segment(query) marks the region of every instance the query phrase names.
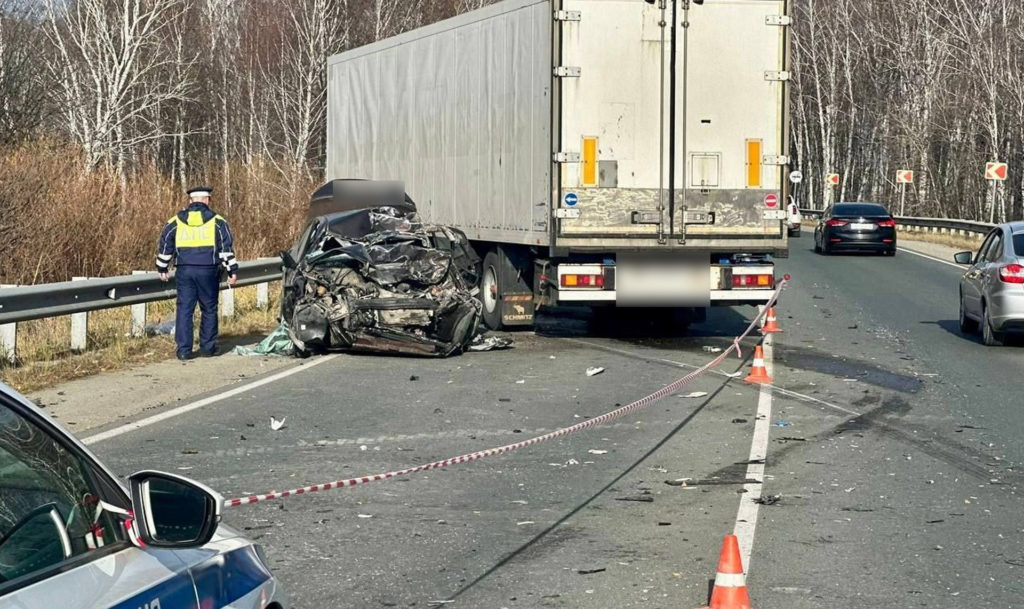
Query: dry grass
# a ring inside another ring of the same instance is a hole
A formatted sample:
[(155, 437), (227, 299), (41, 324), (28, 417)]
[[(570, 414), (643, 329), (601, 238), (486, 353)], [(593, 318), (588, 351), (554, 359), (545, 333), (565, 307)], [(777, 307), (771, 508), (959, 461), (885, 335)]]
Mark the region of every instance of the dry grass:
[[(168, 359), (174, 356), (175, 348), (173, 337), (164, 335), (135, 338), (128, 335), (130, 327), (130, 311), (127, 307), (90, 313), (87, 351), (78, 355), (70, 352), (70, 317), (61, 317), (20, 323), (18, 329), (18, 352), (22, 365), (0, 367), (0, 380), (22, 392), (29, 392), (53, 386), (63, 382), (100, 373)], [(234, 339), (251, 339), (267, 333), (277, 325), (278, 299), (272, 288), (269, 308), (261, 310), (256, 307), (256, 288), (252, 286), (235, 290), (235, 318), (221, 320), (220, 331), (222, 349)], [(155, 324), (174, 319), (174, 301), (162, 301), (149, 304), (147, 313), (148, 323)]]
[(976, 238), (967, 237), (959, 235), (911, 231), (902, 231), (898, 233), (899, 240), (917, 241), (944, 245), (963, 250), (976, 251), (981, 244), (983, 235), (980, 235)]
[[(187, 202), (183, 187), (158, 171), (154, 165), (143, 165), (124, 180), (111, 171), (103, 169), (89, 170), (76, 149), (58, 141), (37, 140), (16, 149), (0, 150), (0, 283), (25, 285), (67, 280), (74, 276), (98, 277), (127, 274), (134, 269), (152, 269), (158, 236), (166, 221)], [(290, 245), (301, 228), (315, 182), (302, 170), (284, 176), (268, 163), (230, 166), (230, 184), (225, 183), (222, 167), (211, 164), (209, 171), (197, 171), (187, 182), (207, 184), (215, 187), (213, 208), (227, 218), (235, 234), (235, 252), (240, 261), (273, 254)]]
[[(151, 164), (142, 164), (125, 179), (108, 169), (88, 169), (80, 149), (59, 140), (38, 139), (15, 148), (0, 149), (0, 284), (28, 285), (67, 280), (75, 276), (101, 277), (127, 274), (136, 269), (152, 269), (158, 236), (165, 222), (188, 201), (182, 187)], [(0, 379), (21, 390), (31, 391), (95, 373), (173, 357), (173, 340), (166, 336), (129, 338), (130, 309), (121, 308), (90, 313), (87, 353), (70, 353), (70, 320), (66, 317), (19, 323), (17, 352), (22, 366), (0, 368)], [(249, 165), (234, 164), (229, 167), (230, 179), (225, 178), (223, 167), (211, 162), (206, 171), (199, 169), (186, 180), (191, 184), (202, 183), (215, 187), (213, 208), (228, 219), (235, 235), (235, 252), (240, 261), (273, 254), (292, 244), (304, 221), (310, 195), (317, 184), (305, 170), (297, 169), (288, 176), (260, 158)], [(236, 319), (221, 321), (221, 336), (227, 338), (263, 334), (276, 326), (277, 304), (273, 300), (267, 312), (255, 309), (255, 287), (236, 290)], [(149, 304), (150, 323), (173, 318), (173, 301)]]

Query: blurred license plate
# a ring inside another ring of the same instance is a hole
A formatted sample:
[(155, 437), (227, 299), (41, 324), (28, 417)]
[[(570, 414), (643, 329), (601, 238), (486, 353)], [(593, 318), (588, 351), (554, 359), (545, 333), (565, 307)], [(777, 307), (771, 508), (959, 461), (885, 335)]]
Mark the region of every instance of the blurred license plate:
[(873, 223), (851, 223), (851, 228), (854, 230), (875, 230), (877, 226)]
[(707, 306), (710, 301), (710, 272), (706, 256), (689, 256), (681, 254), (660, 255), (622, 253), (617, 256), (616, 283), (618, 306)]

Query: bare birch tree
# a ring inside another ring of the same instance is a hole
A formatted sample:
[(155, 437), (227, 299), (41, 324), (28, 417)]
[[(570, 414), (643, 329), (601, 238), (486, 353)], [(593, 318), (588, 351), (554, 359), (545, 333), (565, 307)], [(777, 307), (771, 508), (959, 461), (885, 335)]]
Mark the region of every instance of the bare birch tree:
[(43, 0), (48, 37), (56, 52), (47, 64), (66, 129), (83, 147), (89, 164), (94, 166), (104, 162), (115, 165), (123, 176), (136, 147), (167, 134), (154, 119), (163, 104), (184, 98), (190, 84), (185, 80), (170, 80), (165, 74), (174, 72), (176, 58), (165, 43), (176, 21), (188, 9), (188, 0)]

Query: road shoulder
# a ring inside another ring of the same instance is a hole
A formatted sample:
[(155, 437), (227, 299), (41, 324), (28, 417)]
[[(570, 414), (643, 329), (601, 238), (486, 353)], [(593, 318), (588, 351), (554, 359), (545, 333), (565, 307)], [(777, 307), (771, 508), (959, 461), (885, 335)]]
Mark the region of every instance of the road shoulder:
[(28, 397), (76, 434), (122, 420), (129, 419), (167, 407), (182, 404), (196, 396), (243, 382), (255, 377), (296, 364), (297, 360), (289, 357), (248, 357), (226, 354), (219, 357), (182, 362), (169, 360), (97, 375), (64, 383), (41, 391), (31, 393)]

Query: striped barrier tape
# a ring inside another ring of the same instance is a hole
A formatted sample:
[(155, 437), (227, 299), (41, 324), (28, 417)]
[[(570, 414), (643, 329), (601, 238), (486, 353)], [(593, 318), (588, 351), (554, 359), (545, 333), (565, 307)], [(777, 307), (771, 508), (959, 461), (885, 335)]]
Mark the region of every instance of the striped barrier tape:
[(374, 475), (345, 479), (283, 491), (230, 499), (224, 502), (224, 507), (234, 507), (333, 489), (352, 487), (373, 482), (382, 481), (417, 473), (475, 461), (573, 434), (601, 425), (643, 408), (673, 394), (718, 365), (734, 352), (741, 358), (740, 341), (747, 338), (774, 304), (790, 279), (787, 274), (768, 302), (758, 313), (744, 332), (734, 340), (731, 346), (706, 364), (680, 379), (647, 396), (607, 413), (583, 422), (516, 443), (466, 454), (417, 466)]

